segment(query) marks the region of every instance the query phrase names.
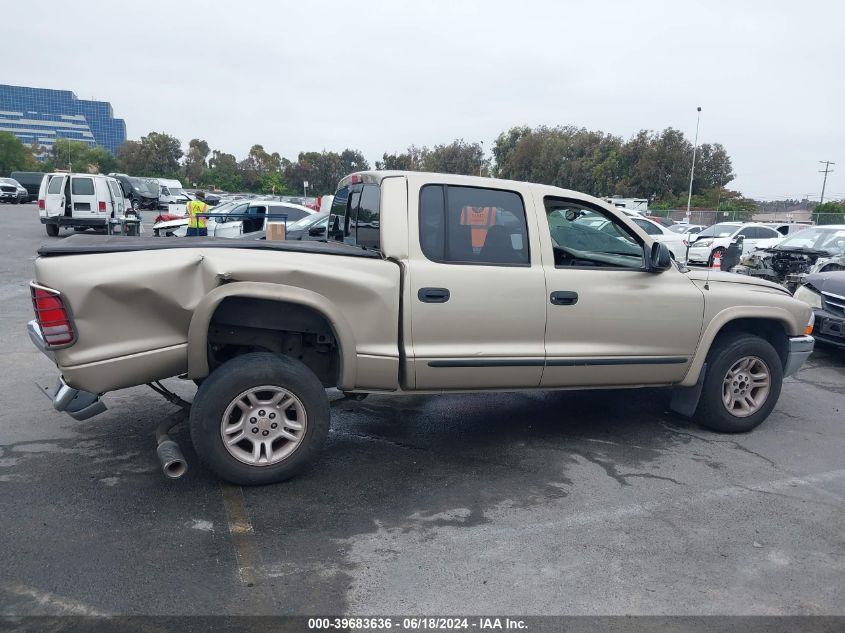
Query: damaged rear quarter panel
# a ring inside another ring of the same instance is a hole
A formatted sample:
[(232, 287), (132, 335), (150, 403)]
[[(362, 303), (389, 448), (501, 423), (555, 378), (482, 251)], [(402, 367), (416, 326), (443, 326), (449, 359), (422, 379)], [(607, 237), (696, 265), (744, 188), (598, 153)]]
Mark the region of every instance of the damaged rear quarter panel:
[[(186, 372), (188, 365), (188, 331), (195, 309), (210, 291), (228, 282), (251, 281), (279, 285), (281, 297), (282, 286), (302, 287), (326, 297), (348, 319), (357, 353), (398, 356), (399, 267), (385, 260), (309, 253), (239, 249), (180, 248), (176, 249), (39, 258), (36, 262), (36, 281), (61, 292), (71, 308), (78, 335), (77, 344), (56, 352), (57, 363), (71, 385), (93, 392), (104, 392)], [(344, 363), (355, 362), (355, 358), (344, 358)]]

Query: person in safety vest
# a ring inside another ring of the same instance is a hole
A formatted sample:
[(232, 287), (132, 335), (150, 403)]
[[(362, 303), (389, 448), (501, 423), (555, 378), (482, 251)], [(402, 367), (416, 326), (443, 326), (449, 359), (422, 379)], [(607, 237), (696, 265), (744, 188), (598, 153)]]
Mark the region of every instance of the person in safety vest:
[(205, 193), (201, 191), (196, 192), (197, 200), (189, 200), (186, 205), (189, 219), (187, 231), (187, 236), (207, 236), (207, 218), (203, 214), (208, 213), (208, 206), (205, 202)]

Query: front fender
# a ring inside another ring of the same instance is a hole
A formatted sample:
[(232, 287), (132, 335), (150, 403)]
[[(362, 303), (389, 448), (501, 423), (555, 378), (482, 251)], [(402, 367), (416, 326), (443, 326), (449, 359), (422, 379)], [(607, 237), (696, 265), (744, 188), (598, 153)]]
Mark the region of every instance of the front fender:
[(352, 389), (356, 383), (357, 371), (356, 343), (352, 329), (340, 310), (326, 297), (310, 290), (288, 285), (258, 282), (231, 282), (216, 288), (206, 294), (196, 307), (190, 322), (188, 334), (188, 377), (193, 379), (207, 376), (209, 372), (207, 345), (208, 331), (213, 314), (221, 302), (228, 297), (241, 297), (289, 302), (311, 308), (321, 313), (329, 321), (340, 349), (340, 389)]
[(696, 384), (707, 356), (717, 335), (728, 323), (740, 319), (756, 319), (776, 322), (783, 326), (786, 336), (791, 336), (799, 334), (795, 330), (795, 317), (788, 309), (774, 306), (737, 306), (726, 308), (717, 313), (709, 322), (704, 330), (695, 355), (680, 386), (688, 387)]

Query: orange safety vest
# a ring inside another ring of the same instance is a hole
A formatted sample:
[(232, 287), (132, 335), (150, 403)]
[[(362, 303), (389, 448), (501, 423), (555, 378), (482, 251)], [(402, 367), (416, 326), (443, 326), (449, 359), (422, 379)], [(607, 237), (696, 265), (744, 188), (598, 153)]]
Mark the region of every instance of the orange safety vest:
[(208, 205), (200, 200), (192, 200), (187, 203), (187, 209), (189, 217), (188, 228), (206, 228), (207, 218), (205, 217), (197, 217), (197, 214), (203, 214), (208, 212)]
[(472, 248), (479, 249), (483, 247), (486, 240), (487, 231), (489, 227), (495, 224), (496, 220), (496, 207), (464, 207), (461, 212), (460, 225), (469, 225), (471, 229)]

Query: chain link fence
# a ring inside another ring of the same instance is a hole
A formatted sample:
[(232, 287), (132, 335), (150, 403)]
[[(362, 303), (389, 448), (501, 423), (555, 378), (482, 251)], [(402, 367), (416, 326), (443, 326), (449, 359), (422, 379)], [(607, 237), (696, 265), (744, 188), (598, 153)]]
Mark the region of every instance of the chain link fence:
[[(802, 222), (811, 221), (817, 225), (845, 224), (845, 215), (836, 213), (809, 213), (800, 211), (793, 214), (772, 214), (764, 219), (754, 220), (764, 222)], [(689, 223), (709, 226), (718, 222), (751, 221), (752, 213), (741, 211), (690, 210)], [(651, 209), (646, 213), (651, 216), (668, 218), (677, 222), (682, 222), (686, 216), (685, 209), (661, 210)]]

